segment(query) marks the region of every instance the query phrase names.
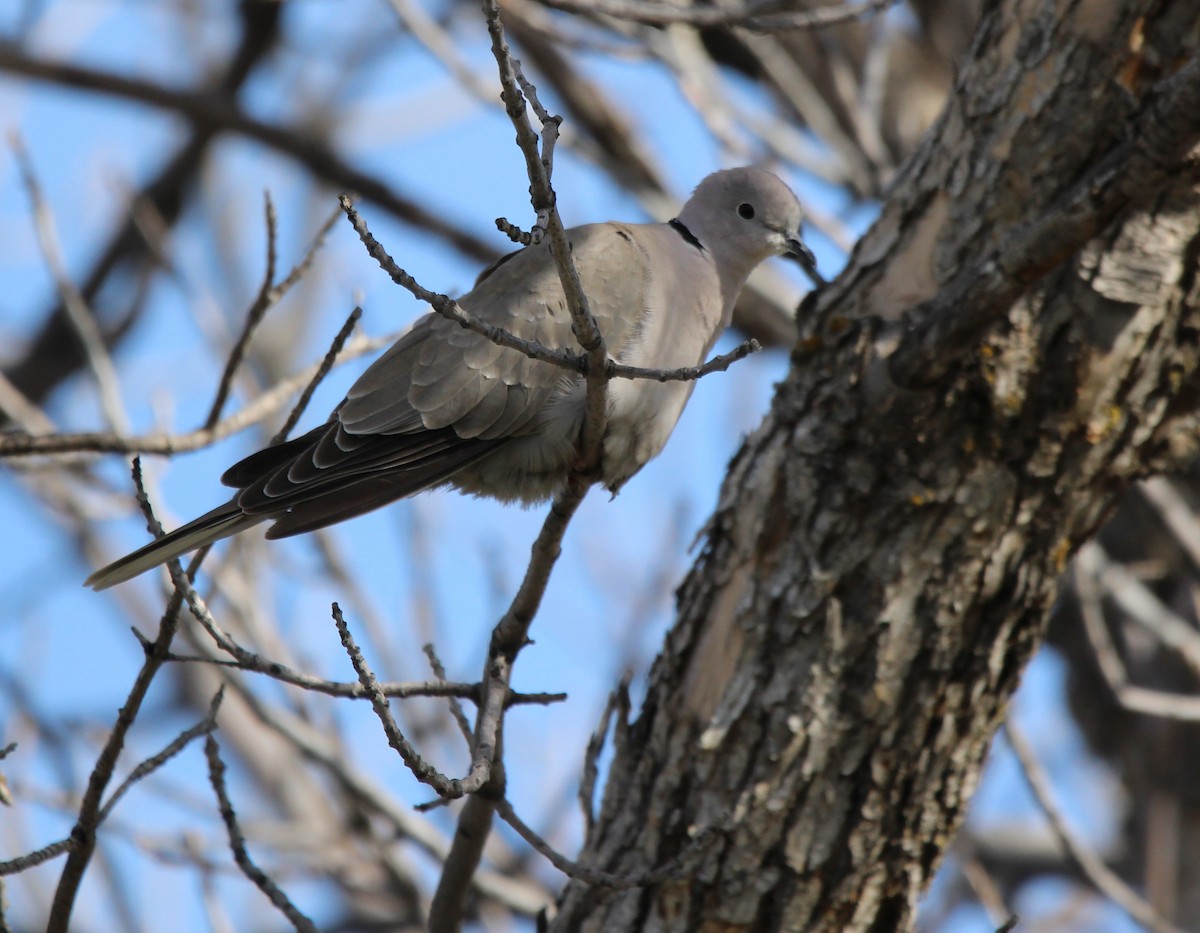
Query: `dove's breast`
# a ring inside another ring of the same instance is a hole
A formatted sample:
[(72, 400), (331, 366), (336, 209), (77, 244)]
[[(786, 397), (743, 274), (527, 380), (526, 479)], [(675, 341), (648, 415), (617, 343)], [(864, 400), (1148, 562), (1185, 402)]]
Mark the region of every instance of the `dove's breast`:
[[(646, 239), (653, 255), (669, 255), (674, 261), (657, 265), (645, 291), (645, 316), (638, 334), (617, 358), (623, 363), (645, 369), (670, 370), (701, 365), (728, 322), (716, 271), (708, 255), (682, 238), (676, 231), (666, 225), (638, 228), (639, 239)], [(604, 446), (603, 483), (614, 492), (664, 448), (693, 390), (695, 381), (659, 381), (644, 379), (616, 379), (609, 383), (609, 422)]]

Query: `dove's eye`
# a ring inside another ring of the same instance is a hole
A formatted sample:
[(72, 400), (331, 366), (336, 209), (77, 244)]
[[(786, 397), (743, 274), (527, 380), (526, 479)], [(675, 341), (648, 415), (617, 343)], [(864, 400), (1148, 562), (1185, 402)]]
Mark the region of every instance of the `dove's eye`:
[(738, 215), (743, 219), (748, 220), (753, 219), (755, 215), (755, 209), (751, 204), (744, 202), (737, 207)]

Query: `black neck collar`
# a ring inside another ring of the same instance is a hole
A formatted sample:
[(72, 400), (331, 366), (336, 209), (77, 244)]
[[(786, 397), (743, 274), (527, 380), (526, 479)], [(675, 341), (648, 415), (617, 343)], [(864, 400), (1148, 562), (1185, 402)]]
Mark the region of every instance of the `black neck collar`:
[(701, 241), (677, 218), (668, 221), (668, 225), (681, 235), (685, 241), (694, 247), (703, 252), (705, 248)]

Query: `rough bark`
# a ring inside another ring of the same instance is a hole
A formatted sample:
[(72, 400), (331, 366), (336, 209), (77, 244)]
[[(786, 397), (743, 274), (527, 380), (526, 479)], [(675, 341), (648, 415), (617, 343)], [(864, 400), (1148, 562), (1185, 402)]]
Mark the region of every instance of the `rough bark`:
[(949, 106), (835, 286), (802, 314), (813, 335), (799, 341), (769, 416), (732, 464), (702, 557), (679, 591), (679, 618), (652, 673), (647, 699), (636, 721), (621, 729), (601, 812), (583, 855), (587, 864), (618, 872), (650, 871), (683, 856), (684, 864), (666, 881), (618, 891), (572, 882), (562, 896), (554, 930), (898, 930), (911, 928), (915, 905), (960, 824), (990, 743), (1026, 662), (1041, 641), (1059, 575), (1076, 547), (1093, 533), (1131, 480), (1192, 459), (1200, 316), (1195, 276), (1200, 245), (1200, 184), (1188, 156), (1200, 135), (1197, 8), (1192, 3), (1016, 1), (989, 5)]

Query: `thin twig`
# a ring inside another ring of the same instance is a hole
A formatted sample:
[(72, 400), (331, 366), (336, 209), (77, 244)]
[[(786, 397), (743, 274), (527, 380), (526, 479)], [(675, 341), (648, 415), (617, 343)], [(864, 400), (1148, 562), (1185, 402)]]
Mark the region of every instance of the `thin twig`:
[(436, 19), (419, 3), (409, 0), (387, 0), (405, 29), (453, 76), (459, 87), (466, 89), (481, 102), (494, 107), (496, 101), (493, 89), (481, 73), (477, 73), (458, 52), (459, 43), (443, 29)]
[(1003, 930), (1006, 923), (1012, 923), (1015, 915), (1005, 904), (1003, 892), (996, 880), (991, 875), (977, 854), (972, 851), (963, 853), (959, 857), (961, 873), (967, 884), (985, 910), (991, 923), (997, 926), (997, 930)]
[[(232, 655), (232, 659), (168, 652), (166, 660), (172, 662), (205, 664), (261, 674), (302, 689), (330, 696), (351, 699), (367, 699), (368, 695), (360, 682), (332, 681), (297, 671), (277, 661), (264, 657), (243, 647), (218, 625), (204, 601), (188, 583), (184, 588), (190, 611), (206, 630), (220, 649)], [(378, 686), (385, 696), (401, 699), (415, 697), (463, 699), (475, 703), (480, 702), (482, 691), (480, 684), (437, 680), (419, 681), (381, 682)], [(533, 693), (510, 692), (507, 705), (548, 705), (565, 701), (568, 694), (543, 692)], [(135, 630), (134, 634), (147, 650), (152, 642)]]
[(350, 633), (339, 606), (335, 601), (332, 606), (332, 613), (341, 642), (382, 725), (391, 747), (396, 750), (405, 764), (418, 780), (430, 786), (441, 796), (455, 799), (463, 796), (465, 781), (445, 776), (424, 759), (404, 736), (391, 713), (388, 701), (382, 692), (379, 684)]
[(1094, 577), (1097, 582), (1129, 616), (1134, 621), (1157, 637), (1162, 643), (1175, 651), (1193, 672), (1200, 672), (1200, 633), (1159, 599), (1155, 593), (1121, 565), (1109, 559), (1102, 546), (1093, 541), (1081, 547), (1076, 562), (1081, 571)]
[(599, 14), (646, 25), (684, 24), (699, 27), (739, 25), (755, 31), (776, 32), (817, 28), (851, 21), (884, 10), (897, 0), (876, 0), (810, 9), (799, 12), (782, 12), (792, 4), (787, 0), (760, 0), (736, 6), (678, 6), (653, 0), (541, 0), (545, 5), (576, 14), (593, 15)]
[(200, 736), (210, 734), (216, 727), (216, 716), (222, 701), (224, 690), (222, 685), (214, 695), (206, 715), (199, 723), (183, 732), (158, 753), (139, 764), (113, 793), (101, 809), (98, 821), (102, 824), (123, 796), (134, 784), (148, 776), (180, 752), (192, 741)]
[[(448, 695), (448, 702), (452, 716), (467, 743), (469, 749), (473, 741), (470, 724), (456, 696)], [(426, 643), (422, 649), (427, 658), (438, 683), (446, 683), (446, 672), (440, 660), (432, 643)]]
[(730, 352), (716, 356), (700, 366), (692, 367), (683, 367), (667, 370), (651, 369), (629, 366), (610, 360), (606, 363), (605, 374), (611, 378), (643, 379), (661, 382), (676, 381), (694, 381), (716, 372), (724, 372), (734, 363), (762, 349), (761, 344), (755, 338), (744, 342)]
[[(350, 798), (385, 821), (396, 833), (439, 862), (445, 858), (449, 848), (444, 837), (430, 821), (414, 817), (412, 808), (402, 802), (371, 773), (356, 770), (347, 756), (344, 744), (327, 730), (320, 729), (307, 719), (265, 702), (259, 694), (234, 681), (231, 685), (258, 721), (293, 746), (307, 759), (313, 762)], [(477, 891), (525, 916), (532, 916), (551, 899), (544, 888), (531, 882), (524, 884), (484, 867), (471, 880)]]
[(520, 586), (509, 608), (492, 632), (490, 653), (506, 657), (511, 661), (528, 641), (528, 630), (545, 589), (551, 571), (560, 553), (563, 535), (587, 488), (586, 482), (575, 480), (556, 496), (540, 531), (531, 549), (531, 558)]
[[(584, 371), (586, 391), (584, 421), (578, 444), (580, 474), (593, 475), (598, 471), (607, 421), (607, 379), (602, 370), (608, 361), (605, 340), (596, 323), (571, 256), (570, 244), (556, 206), (556, 196), (551, 183), (554, 148), (562, 118), (550, 115), (540, 103), (535, 90), (522, 73), (518, 62), (512, 57), (506, 41), (497, 0), (484, 0), (483, 9), (499, 74), (505, 108), (516, 133), (516, 140), (525, 160), (532, 204), (537, 218), (531, 233), (537, 243), (539, 229), (545, 231), (564, 292), (574, 335), (583, 351), (587, 364)], [(537, 135), (530, 124), (526, 101), (532, 106), (542, 125), (543, 143), (539, 152)]]
[[(41, 408), (24, 395), (19, 388), (10, 381), (4, 373), (0, 371), (0, 412), (7, 416), (10, 421), (26, 433), (47, 434), (56, 430), (55, 424)], [(5, 433), (0, 435), (0, 439), (7, 435), (7, 428)]]
[(212, 428), (218, 421), (232, 387), (234, 377), (247, 351), (252, 335), (265, 316), (268, 310), (276, 304), (281, 294), (276, 291), (274, 282), (277, 257), (277, 218), (275, 208), (269, 192), (264, 192), (264, 221), (266, 232), (266, 265), (261, 286), (245, 317), (242, 329), (227, 358), (214, 399), (204, 423), (204, 428)]
[(685, 876), (685, 866), (714, 838), (711, 830), (702, 830), (696, 834), (685, 851), (662, 867), (649, 871), (630, 874), (617, 874), (590, 868), (570, 859), (558, 852), (518, 816), (508, 800), (504, 799), (496, 802), (496, 812), (506, 822), (532, 847), (546, 858), (556, 868), (570, 878), (594, 885), (617, 889), (627, 889), (657, 884)]
[(610, 722), (619, 702), (618, 696), (627, 693), (630, 674), (623, 675), (617, 687), (609, 695), (599, 721), (589, 740), (585, 753), (578, 795), (578, 799), (584, 822), (584, 840), (589, 839), (595, 823), (594, 805), (595, 789), (599, 771), (599, 761), (609, 730)]
[(285, 296), (310, 270), (329, 235), (341, 216), (341, 209), (334, 207), (319, 227), (303, 257), (275, 287), (280, 297)]
[(1185, 722), (1195, 723), (1200, 722), (1200, 696), (1175, 693), (1144, 688), (1126, 684), (1117, 694), (1117, 698), (1121, 705), (1132, 712)]
[(497, 228), (514, 242), (526, 247), (535, 243), (533, 232), (527, 232), (523, 230), (518, 226), (513, 224), (503, 217), (499, 217), (495, 219), (495, 224)]
[(220, 812), (228, 834), (230, 846), (235, 862), (245, 875), (266, 895), (273, 905), (283, 913), (296, 929), (308, 933), (318, 933), (318, 929), (313, 922), (298, 909), (268, 875), (255, 865), (247, 851), (244, 837), (228, 795), (224, 779), (225, 767), (217, 740), (210, 733), (205, 740), (205, 753), (208, 764), (210, 781), (217, 798)]
[[(263, 283), (254, 302), (248, 311), (241, 335), (228, 356), (216, 397), (203, 427), (211, 428), (215, 425), (229, 393), (234, 375), (248, 347), (251, 336), (269, 309), (275, 306), (301, 279), (311, 267), (330, 230), (341, 214), (335, 209), (320, 227), (307, 252), (280, 282), (274, 283), (276, 260), (276, 218), (274, 206), (268, 194), (264, 194), (264, 210), (267, 232), (267, 260)], [(307, 406), (315, 389), (327, 375), (361, 314), (361, 309), (356, 308), (336, 338), (293, 408), (288, 419), (271, 443), (277, 443), (285, 439)]]
[[(196, 549), (186, 571), (177, 557), (166, 562), (166, 567), (175, 586), (174, 596), (183, 598), (182, 594), (189, 592), (196, 596), (192, 584), (200, 566), (211, 550), (213, 541)], [(148, 532), (156, 539), (164, 536), (164, 529), (156, 517), (143, 482), (140, 457), (135, 457), (132, 463), (132, 474), (136, 492), (135, 499), (145, 519)], [(166, 662), (169, 648), (164, 650), (162, 660)]]
[[(153, 434), (131, 437), (112, 432), (103, 432), (38, 435), (19, 433), (0, 433), (0, 458), (7, 457), (91, 453), (134, 453), (168, 455), (196, 450), (209, 446), (274, 414), (284, 406), (293, 393), (311, 383), (322, 370), (323, 362), (308, 367), (280, 382), (233, 415), (229, 416), (213, 427), (180, 434)], [(395, 342), (395, 334), (384, 337), (354, 340), (345, 348), (340, 358), (342, 364)]]
[(227, 133), (256, 141), (308, 168), (313, 174), (373, 202), (404, 223), (441, 237), (458, 251), (478, 261), (491, 262), (497, 257), (494, 249), (475, 234), (451, 225), (442, 217), (406, 197), (377, 176), (361, 171), (306, 129), (256, 120), (237, 106), (232, 96), (171, 88), (156, 83), (62, 61), (50, 61), (29, 56), (19, 44), (0, 42), (0, 67), (4, 72), (137, 102), (177, 113), (191, 124), (212, 133)]
[(73, 847), (72, 839), (67, 838), (48, 845), (28, 854), (6, 861), (0, 861), (0, 877), (7, 875), (19, 873), (50, 860), (65, 852), (71, 851)]
[(1166, 692), (1140, 687), (1129, 683), (1127, 668), (1109, 632), (1104, 615), (1099, 582), (1086, 558), (1076, 564), (1073, 580), (1079, 600), (1084, 629), (1102, 676), (1118, 702), (1128, 711), (1186, 722), (1200, 722), (1200, 696)]
[(1158, 476), (1147, 479), (1136, 487), (1143, 497), (1154, 509), (1176, 540), (1188, 555), (1194, 567), (1200, 568), (1200, 522), (1193, 510), (1168, 477)]
[[(106, 742), (93, 767), (71, 835), (72, 846), (54, 895), (46, 933), (66, 933), (69, 929), (76, 896), (94, 850), (104, 791), (111, 779), (126, 737), (138, 715), (151, 683), (166, 659), (179, 624), (179, 614), (184, 600), (177, 590), (172, 596), (160, 620), (157, 638), (148, 651)], [(141, 481), (140, 464), (135, 460), (133, 467), (133, 476), (140, 502), (144, 503), (148, 524), (156, 524)], [(193, 568), (204, 551), (193, 560)]]
[(321, 363), (305, 387), (284, 424), (270, 441), (271, 445), (282, 443), (292, 431), (307, 407), (316, 389), (332, 369), (338, 357), (361, 317), (363, 313), (361, 307), (356, 306), (352, 311), (335, 337)]
[(1029, 786), (1068, 858), (1097, 890), (1127, 912), (1131, 918), (1155, 933), (1183, 933), (1180, 929), (1164, 918), (1119, 877), (1099, 858), (1078, 840), (1067, 826), (1053, 799), (1049, 780), (1021, 731), (1008, 722), (1004, 727), (1009, 743), (1017, 757)]
[(17, 133), (10, 132), (10, 144), (29, 198), (38, 241), (45, 263), (53, 278), (68, 319), (78, 338), (97, 384), (102, 409), (109, 426), (118, 433), (127, 433), (128, 423), (121, 398), (116, 369), (103, 339), (95, 313), (67, 274), (56, 234), (53, 216), (44, 198), (30, 157)]
[(733, 30), (734, 37), (746, 47), (776, 91), (801, 119), (804, 125), (835, 153), (837, 160), (843, 164), (843, 177), (853, 190), (873, 190), (875, 184), (872, 179), (874, 168), (869, 157), (864, 151), (858, 134), (844, 124), (841, 110), (815, 81), (809, 70), (802, 68), (793, 51), (787, 47), (779, 36), (759, 34), (736, 26)]
[(644, 62), (648, 57), (644, 48), (632, 40), (631, 35), (635, 31), (626, 24), (618, 23), (618, 30), (608, 30), (614, 34), (611, 38), (600, 34), (597, 24), (558, 15), (549, 7), (536, 0), (505, 0), (505, 12), (510, 25), (519, 18), (521, 31), (533, 33), (546, 43), (564, 51), (588, 52), (614, 59)]
[(419, 300), (429, 304), (434, 311), (465, 328), (480, 334), (498, 345), (516, 350), (530, 358), (575, 371), (581, 371), (580, 357), (563, 350), (553, 350), (533, 341), (524, 340), (508, 331), (483, 321), (466, 311), (448, 296), (425, 289), (413, 277), (397, 264), (370, 232), (348, 195), (339, 195), (339, 202), (348, 219), (371, 256), (396, 284), (406, 289)]
[(1125, 665), (1109, 632), (1105, 618), (1102, 599), (1103, 595), (1096, 571), (1100, 568), (1090, 566), (1086, 557), (1081, 560), (1077, 559), (1073, 567), (1072, 580), (1079, 601), (1081, 618), (1099, 668), (1102, 675), (1115, 694), (1126, 685), (1128, 680)]

